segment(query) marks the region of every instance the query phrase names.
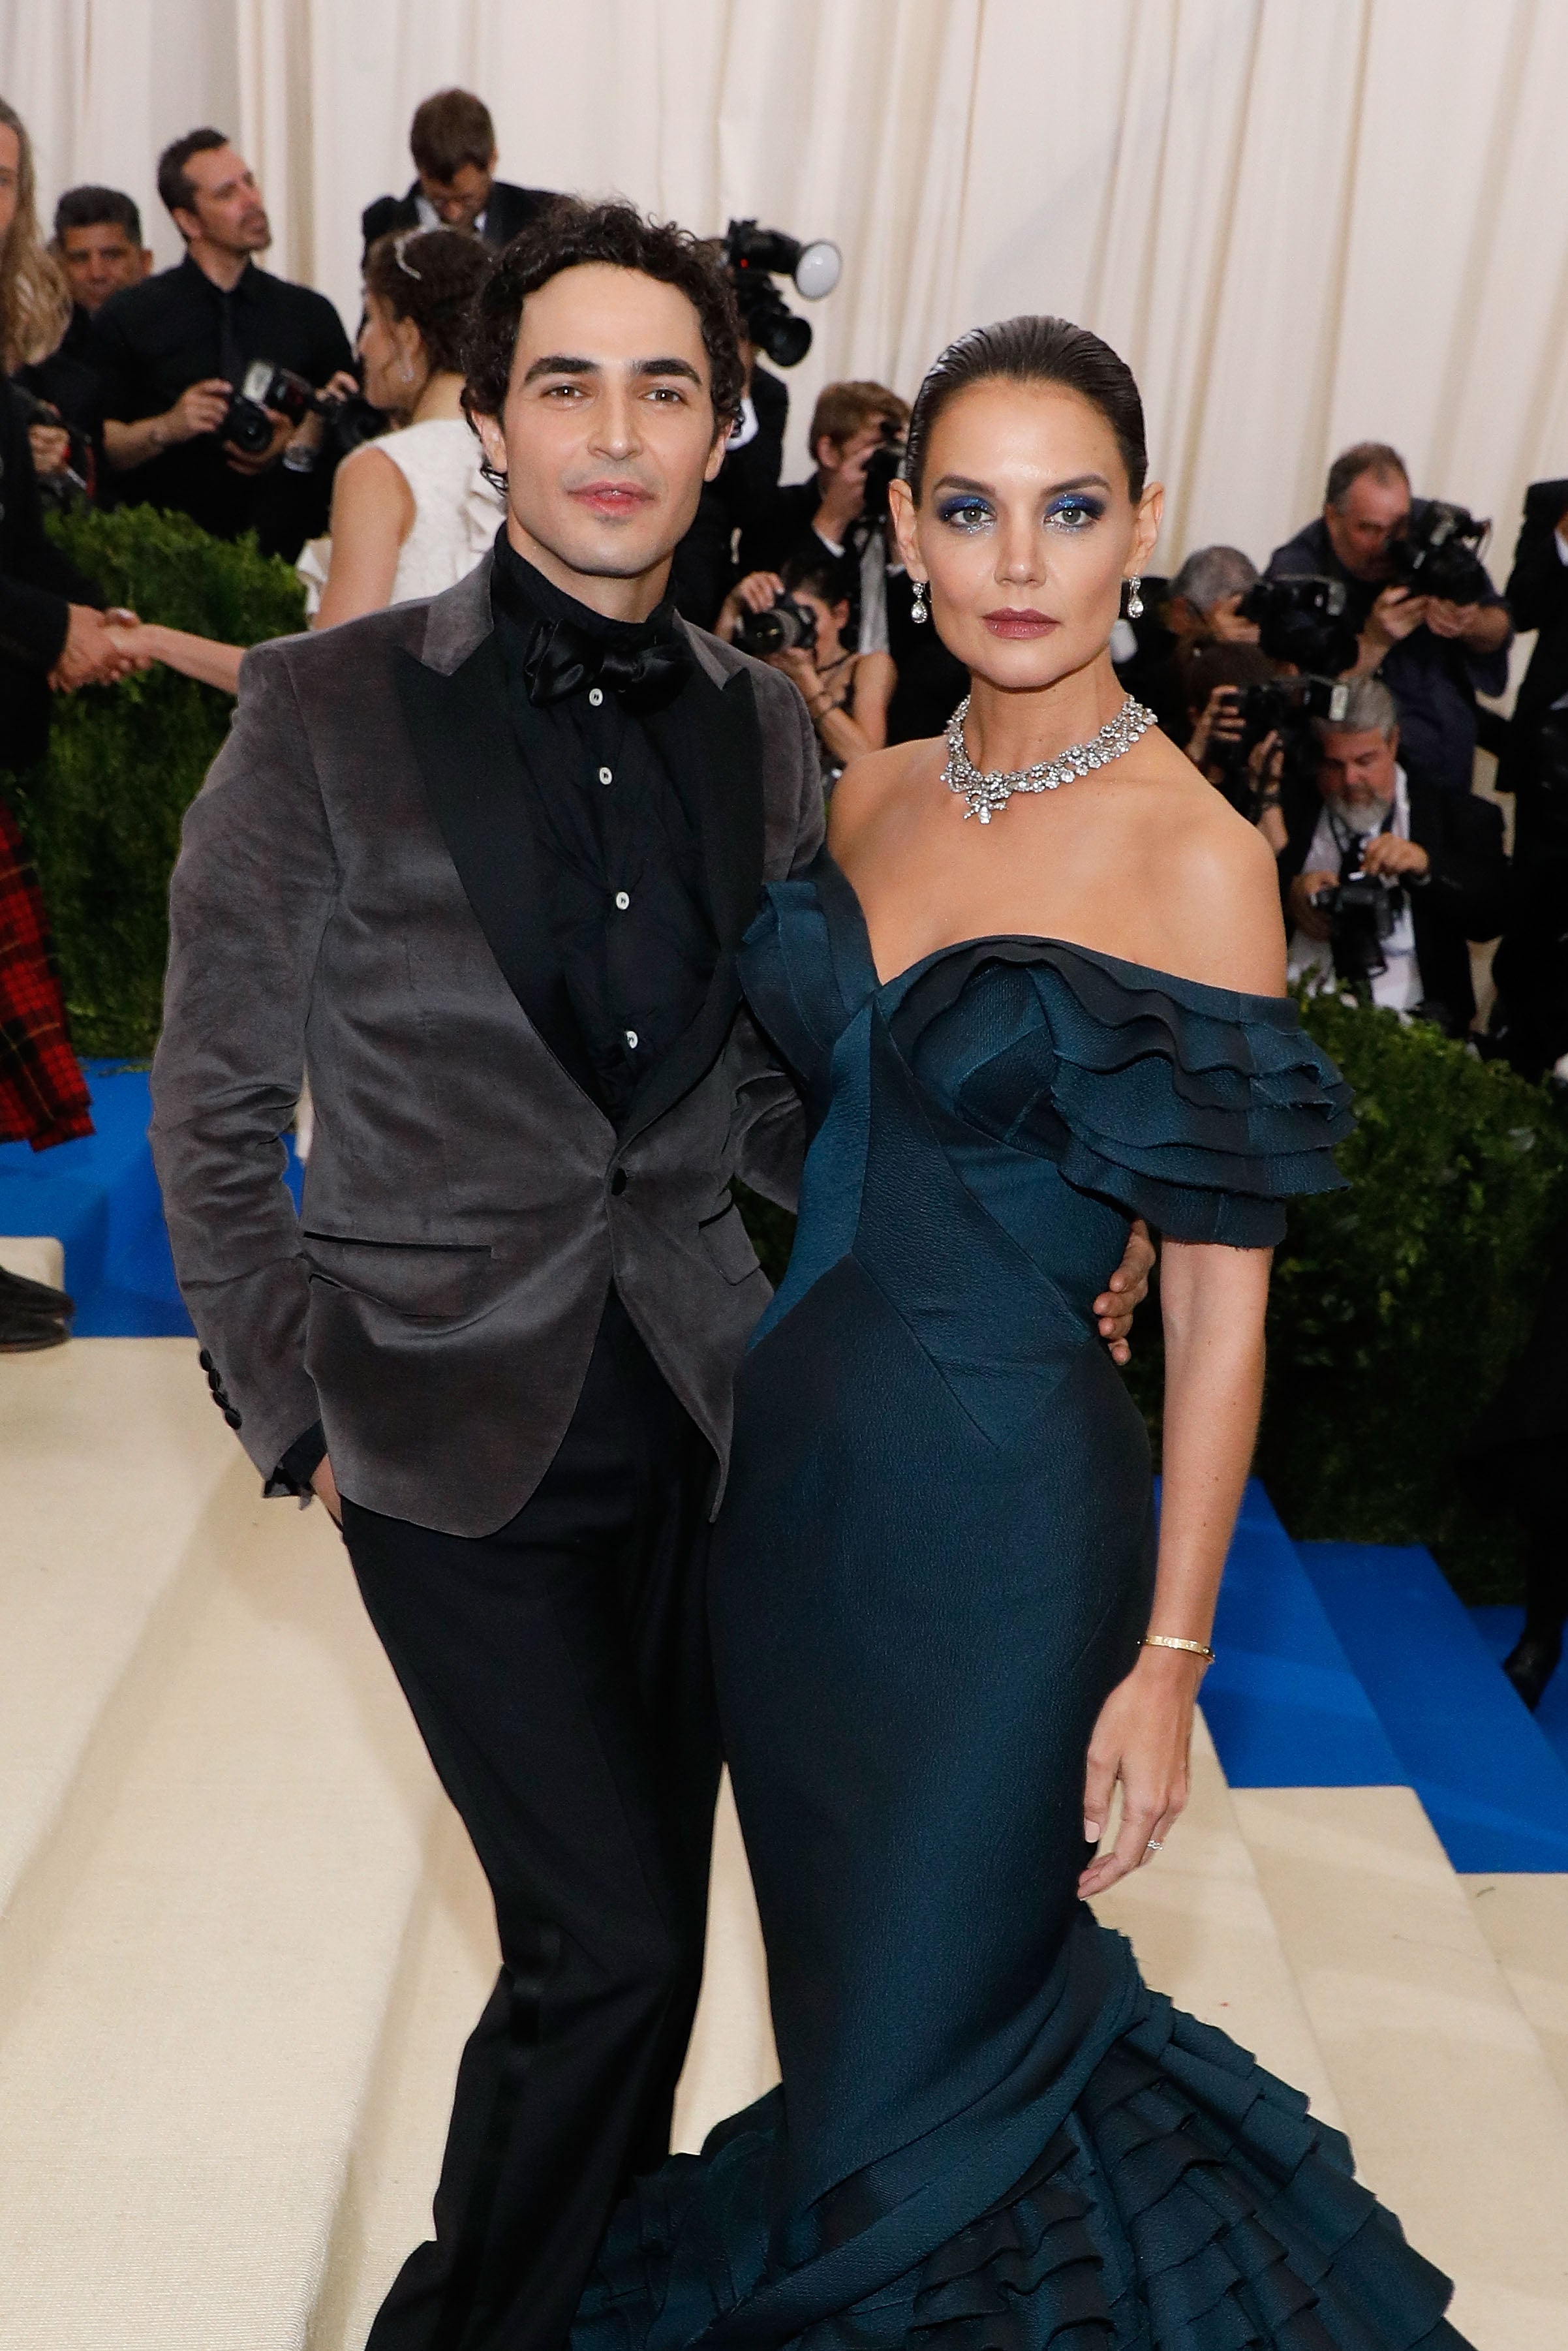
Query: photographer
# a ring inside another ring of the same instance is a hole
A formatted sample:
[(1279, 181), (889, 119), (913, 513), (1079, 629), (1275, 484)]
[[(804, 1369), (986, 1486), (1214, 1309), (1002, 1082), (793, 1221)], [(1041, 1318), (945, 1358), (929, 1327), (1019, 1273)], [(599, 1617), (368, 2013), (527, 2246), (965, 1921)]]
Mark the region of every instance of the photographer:
[(190, 132), (166, 149), (158, 164), (159, 191), (188, 247), (181, 265), (106, 299), (92, 323), (92, 357), (105, 382), (105, 450), (120, 500), (175, 508), (220, 538), (256, 529), (263, 551), (292, 558), (325, 522), (331, 469), (323, 453), (323, 418), (308, 412), (297, 420), (270, 403), (238, 397), (252, 362), (289, 372), (308, 392), (353, 392), (350, 350), (337, 312), (324, 296), (264, 273), (251, 257), (270, 244), (270, 225), (253, 174), (222, 132), (209, 129)]
[(48, 413), (31, 420), (29, 440), (41, 489), (51, 503), (67, 503), (72, 495), (98, 496), (103, 487), (103, 386), (91, 359), (91, 316), (110, 294), (140, 281), (151, 269), (152, 254), (141, 246), (140, 214), (134, 201), (119, 190), (85, 185), (66, 192), (56, 205), (52, 254), (69, 292), (70, 308), (64, 333), (48, 354), (16, 369), (13, 379)]
[(1463, 583), (1457, 597), (1418, 592), (1408, 584), (1408, 552), (1421, 552), (1424, 531), (1440, 509), (1433, 500), (1413, 500), (1406, 469), (1396, 450), (1367, 442), (1342, 453), (1329, 470), (1322, 516), (1274, 552), (1265, 576), (1270, 580), (1315, 575), (1345, 583), (1347, 618), (1359, 635), (1360, 653), (1353, 674), (1381, 676), (1397, 705), (1406, 766), (1414, 779), (1458, 793), (1469, 793), (1477, 738), (1476, 694), (1504, 691), (1511, 629), (1508, 610), (1478, 560), (1448, 549), (1452, 570)]
[(886, 549), (881, 529), (859, 530), (865, 507), (867, 470), (875, 453), (900, 443), (909, 416), (908, 403), (885, 386), (869, 381), (830, 383), (818, 398), (809, 435), (816, 470), (808, 480), (776, 490), (741, 533), (738, 557), (743, 576), (759, 571), (778, 575), (793, 557), (823, 556), (843, 567), (844, 586), (852, 605), (852, 632), (859, 651), (887, 650), (885, 609)]
[(1568, 1054), (1568, 479), (1531, 485), (1506, 594), (1517, 627), (1540, 632), (1515, 703), (1498, 775), (1497, 789), (1515, 795), (1513, 910), (1492, 967), (1498, 995), (1490, 1024), (1492, 1040), (1520, 1074), (1537, 1081)]
[(1289, 978), (1368, 982), (1375, 1003), (1433, 1019), (1451, 1035), (1467, 1032), (1475, 1012), (1467, 942), (1495, 938), (1505, 919), (1510, 880), (1500, 811), (1490, 802), (1406, 774), (1397, 757), (1401, 739), (1396, 706), (1389, 689), (1376, 678), (1349, 683), (1342, 717), (1312, 721), (1319, 749), (1315, 778), (1285, 779), (1281, 814), (1285, 832), (1278, 870), (1289, 933)]
[(818, 737), (824, 789), (829, 792), (851, 760), (884, 747), (887, 739), (887, 712), (896, 678), (892, 657), (885, 652), (855, 652), (844, 646), (841, 633), (851, 615), (839, 569), (831, 559), (807, 553), (790, 559), (781, 575), (749, 574), (737, 591), (729, 639), (785, 673), (800, 691)]
[(1144, 581), (1145, 617), (1137, 627), (1129, 619), (1118, 623), (1133, 644), (1123, 656), (1113, 640), (1113, 651), (1123, 686), (1154, 710), (1164, 732), (1187, 749), (1195, 763), (1204, 767), (1203, 744), (1192, 748), (1194, 723), (1187, 670), (1199, 649), (1217, 643), (1256, 646), (1259, 633), (1257, 624), (1239, 616), (1240, 601), (1258, 579), (1257, 568), (1241, 549), (1217, 544), (1192, 552), (1160, 594), (1158, 582)]
[(383, 194), (364, 209), (361, 223), (366, 257), (378, 238), (407, 229), (447, 228), (474, 234), (497, 251), (538, 217), (554, 199), (551, 192), (520, 187), (494, 178), (497, 152), (492, 117), (481, 99), (460, 89), (448, 89), (425, 99), (415, 110), (410, 127), (410, 147), (417, 178), (402, 198)]

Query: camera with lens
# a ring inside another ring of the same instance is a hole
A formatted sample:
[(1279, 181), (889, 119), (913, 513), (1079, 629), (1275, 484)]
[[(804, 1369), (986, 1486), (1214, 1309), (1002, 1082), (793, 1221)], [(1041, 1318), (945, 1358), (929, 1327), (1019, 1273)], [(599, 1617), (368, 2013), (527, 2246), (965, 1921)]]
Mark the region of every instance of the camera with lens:
[(1319, 575), (1273, 580), (1259, 580), (1246, 591), (1238, 608), (1239, 616), (1259, 625), (1260, 649), (1272, 659), (1331, 677), (1351, 667), (1358, 658), (1360, 639), (1346, 616), (1347, 590), (1344, 582)]
[(754, 220), (730, 221), (724, 242), (723, 256), (734, 286), (745, 336), (779, 367), (794, 367), (807, 356), (812, 343), (811, 325), (789, 308), (774, 281), (778, 277), (789, 277), (801, 298), (814, 302), (831, 293), (838, 283), (842, 263), (838, 247), (830, 240), (799, 241), (779, 231), (763, 228)]
[(325, 413), (326, 404), (306, 380), (291, 371), (265, 360), (255, 360), (247, 366), (239, 390), (232, 397), (225, 416), (216, 434), (219, 440), (246, 455), (263, 455), (271, 444), (276, 421), (267, 410), (285, 416), (296, 426), (312, 413)]
[(882, 444), (871, 453), (864, 470), (864, 496), (862, 512), (864, 521), (873, 526), (886, 522), (889, 513), (889, 492), (892, 482), (897, 477), (903, 462), (905, 444), (904, 431), (892, 417), (881, 419)]
[(1250, 820), (1256, 820), (1269, 779), (1254, 780), (1249, 767), (1251, 753), (1272, 733), (1280, 736), (1282, 783), (1292, 786), (1315, 772), (1319, 753), (1310, 727), (1313, 718), (1341, 723), (1348, 707), (1348, 686), (1333, 678), (1287, 674), (1230, 688), (1241, 723), (1240, 736), (1213, 747), (1219, 771), (1218, 785), (1224, 797)]
[(810, 610), (787, 593), (779, 596), (770, 607), (760, 612), (744, 611), (735, 642), (744, 651), (759, 659), (794, 649), (814, 650), (817, 638), (817, 620)]
[(1310, 903), (1329, 919), (1331, 952), (1335, 977), (1348, 984), (1367, 983), (1386, 970), (1385, 945), (1392, 934), (1404, 901), (1404, 889), (1358, 869), (1312, 894)]
[(1390, 542), (1389, 554), (1394, 580), (1412, 591), (1459, 604), (1477, 603), (1490, 594), (1491, 586), (1479, 555), (1490, 533), (1490, 522), (1476, 520), (1463, 507), (1436, 499), (1413, 511), (1406, 533)]

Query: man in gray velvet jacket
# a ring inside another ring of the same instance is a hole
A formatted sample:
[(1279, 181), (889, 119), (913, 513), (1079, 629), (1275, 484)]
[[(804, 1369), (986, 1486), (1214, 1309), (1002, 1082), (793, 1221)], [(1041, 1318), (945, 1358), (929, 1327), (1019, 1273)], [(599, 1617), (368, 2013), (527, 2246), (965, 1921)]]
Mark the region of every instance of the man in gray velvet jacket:
[[(719, 462), (742, 385), (732, 295), (711, 251), (619, 205), (561, 206), (507, 247), (478, 303), (467, 402), (508, 505), (494, 556), (453, 590), (247, 655), (234, 731), (189, 815), (173, 889), (166, 1020), (154, 1072), (154, 1144), (176, 1262), (215, 1395), (272, 1491), (318, 1492), (340, 1517), (363, 1598), (494, 1889), (504, 1968), (461, 2066), (431, 2242), (410, 2255), (374, 2325), (372, 2351), (559, 2351), (612, 2205), (632, 2176), (662, 2161), (699, 1980), (718, 1750), (703, 1606), (704, 1532), (722, 1490), (734, 1371), (768, 1291), (730, 1196), (735, 1176), (789, 1205), (804, 1143), (797, 1095), (740, 1005), (735, 955), (764, 884), (808, 863), (823, 836), (816, 749), (805, 707), (786, 678), (679, 622), (664, 600), (672, 554)], [(284, 1133), (308, 1068), (317, 1119), (300, 1219), (282, 1183)]]

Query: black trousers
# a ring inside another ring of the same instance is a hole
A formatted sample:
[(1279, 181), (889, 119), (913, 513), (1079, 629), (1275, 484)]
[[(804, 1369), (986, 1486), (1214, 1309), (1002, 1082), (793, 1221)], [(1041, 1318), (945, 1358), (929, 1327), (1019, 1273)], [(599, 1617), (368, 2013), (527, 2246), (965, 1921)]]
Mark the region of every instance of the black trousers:
[(576, 1413), (545, 1479), (512, 1523), (486, 1539), (456, 1539), (344, 1504), (344, 1533), (362, 1595), (446, 1790), (469, 1832), (495, 1897), (503, 1963), (497, 1987), (464, 2053), (434, 2211), (435, 2239), (411, 2254), (374, 2323), (368, 2351), (560, 2351), (612, 2208), (632, 2177), (662, 2163), (700, 1980), (719, 1750), (703, 1593), (713, 1453), (662, 1377), (612, 1290)]

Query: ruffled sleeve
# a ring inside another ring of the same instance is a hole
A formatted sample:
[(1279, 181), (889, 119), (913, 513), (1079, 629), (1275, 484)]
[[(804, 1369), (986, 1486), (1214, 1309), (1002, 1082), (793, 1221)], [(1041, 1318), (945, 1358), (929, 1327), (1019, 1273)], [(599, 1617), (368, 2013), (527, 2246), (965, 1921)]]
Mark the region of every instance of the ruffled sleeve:
[(1344, 1186), (1332, 1152), (1354, 1127), (1349, 1087), (1301, 1027), (1294, 1001), (1213, 988), (1062, 945), (998, 939), (942, 958), (921, 976), (892, 1016), (904, 1047), (943, 1058), (943, 1016), (987, 963), (999, 967), (988, 976), (983, 1040), (969, 1019), (951, 1029), (967, 1033), (969, 1069), (947, 1071), (949, 1096), (960, 1116), (1002, 1142), (1051, 1158), (1077, 1188), (1112, 1199), (1174, 1240), (1271, 1248), (1284, 1237), (1286, 1198)]

